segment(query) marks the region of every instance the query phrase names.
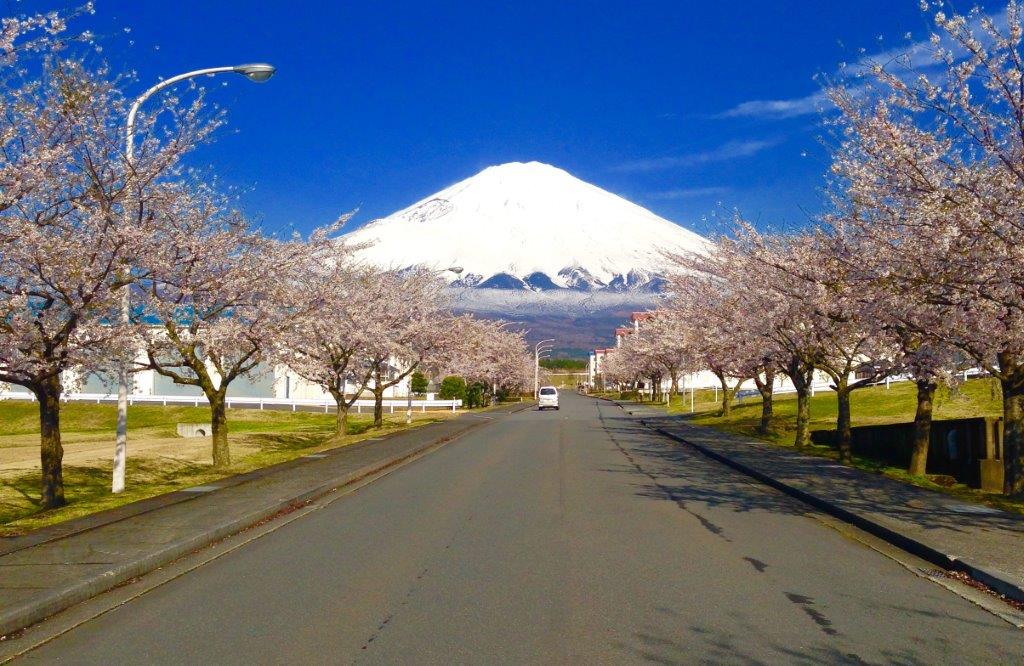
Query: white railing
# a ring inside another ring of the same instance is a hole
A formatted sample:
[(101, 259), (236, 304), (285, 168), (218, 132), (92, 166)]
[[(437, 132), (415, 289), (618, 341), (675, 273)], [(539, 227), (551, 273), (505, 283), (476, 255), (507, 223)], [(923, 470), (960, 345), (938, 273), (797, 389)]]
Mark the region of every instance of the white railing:
[[(226, 398), (227, 408), (247, 407), (260, 409), (289, 407), (295, 412), (299, 407), (322, 408), (326, 414), (335, 408), (335, 403), (332, 398), (314, 399), (294, 399), (234, 396)], [(209, 404), (204, 396), (128, 395), (129, 405), (138, 404), (180, 404), (198, 406)], [(412, 404), (413, 409), (423, 412), (443, 409), (454, 411), (462, 406), (462, 400), (433, 400), (413, 399)], [(117, 403), (117, 394), (83, 393), (66, 393), (61, 397), (64, 401), (104, 403)], [(407, 398), (392, 398), (383, 400), (383, 407), (391, 413), (407, 409), (409, 404)], [(26, 392), (8, 392), (0, 392), (0, 399), (9, 399), (35, 401), (34, 395)], [(367, 408), (372, 411), (374, 404), (373, 399), (359, 399), (352, 406), (353, 412), (360, 413)]]

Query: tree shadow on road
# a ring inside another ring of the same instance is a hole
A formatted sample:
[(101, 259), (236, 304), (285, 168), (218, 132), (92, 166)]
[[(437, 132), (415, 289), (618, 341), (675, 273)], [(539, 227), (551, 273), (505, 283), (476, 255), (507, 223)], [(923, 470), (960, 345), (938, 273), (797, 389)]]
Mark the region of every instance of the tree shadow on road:
[[(889, 647), (879, 650), (882, 659), (875, 661), (833, 645), (785, 645), (765, 639), (764, 635), (752, 639), (748, 633), (729, 632), (692, 625), (687, 628), (686, 638), (661, 636), (651, 632), (634, 632), (634, 644), (614, 643), (613, 647), (635, 659), (657, 664), (702, 663), (758, 664), (769, 663), (783, 663), (817, 665), (882, 663), (909, 666), (922, 666), (933, 662), (915, 654), (912, 648), (899, 648)], [(755, 645), (743, 646), (740, 641)], [(938, 637), (936, 643), (946, 642)]]
[(803, 504), (703, 456), (692, 449), (673, 442), (629, 418), (603, 417), (605, 431), (624, 456), (626, 461), (621, 467), (604, 469), (609, 472), (639, 475), (645, 480), (638, 485), (637, 494), (644, 497), (670, 500), (697, 517), (709, 532), (721, 534), (701, 516), (690, 510), (689, 505), (698, 503), (711, 507), (724, 507), (737, 512), (766, 511), (771, 513), (802, 516), (810, 512), (810, 508)]

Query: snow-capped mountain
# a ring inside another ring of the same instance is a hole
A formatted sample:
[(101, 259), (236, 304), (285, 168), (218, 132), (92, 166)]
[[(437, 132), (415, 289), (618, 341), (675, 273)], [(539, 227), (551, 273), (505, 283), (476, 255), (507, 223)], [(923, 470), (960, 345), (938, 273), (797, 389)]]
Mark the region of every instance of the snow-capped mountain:
[(622, 198), (583, 181), (558, 168), (538, 162), (504, 164), (490, 167), (383, 219), (379, 219), (345, 236), (346, 241), (369, 245), (359, 253), (364, 260), (396, 269), (422, 265), (442, 270), (461, 266), (462, 273), (444, 272), (449, 281), (480, 288), (544, 291), (556, 290), (633, 292), (658, 290), (664, 265), (663, 251), (701, 251), (709, 241)]

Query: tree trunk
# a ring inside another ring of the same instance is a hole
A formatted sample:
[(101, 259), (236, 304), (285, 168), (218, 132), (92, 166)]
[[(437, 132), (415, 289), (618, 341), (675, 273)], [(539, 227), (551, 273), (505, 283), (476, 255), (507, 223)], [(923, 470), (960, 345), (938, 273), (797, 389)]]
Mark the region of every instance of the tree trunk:
[(810, 390), (813, 380), (814, 367), (797, 356), (793, 355), (787, 362), (785, 372), (793, 384), (797, 395), (797, 405), (796, 432), (794, 445), (797, 450), (803, 450), (809, 442), (810, 394)]
[(928, 454), (930, 446), (930, 438), (933, 410), (933, 403), (937, 385), (933, 380), (920, 380), (916, 382), (917, 388), (917, 406), (914, 424), (914, 439), (912, 453), (908, 471), (910, 475), (922, 476), (926, 473)]
[(347, 433), (347, 421), (349, 408), (346, 403), (343, 392), (337, 390), (332, 388), (330, 392), (336, 403), (336, 435), (343, 435)]
[(760, 422), (758, 428), (758, 433), (762, 435), (767, 435), (770, 431), (773, 414), (773, 399), (775, 370), (766, 370), (765, 375), (765, 379), (763, 382), (759, 376), (755, 376), (755, 383), (762, 398), (762, 410)]
[(847, 381), (843, 380), (837, 384), (836, 388), (838, 408), (838, 412), (836, 424), (836, 435), (840, 462), (849, 465), (852, 461), (852, 451), (851, 442), (852, 438), (851, 425), (851, 410), (850, 399), (851, 389), (847, 386)]
[(720, 381), (722, 388), (722, 392), (721, 411), (720, 416), (723, 417), (729, 416), (731, 412), (731, 398), (727, 380), (724, 374), (716, 373)]
[(1024, 366), (1018, 365), (1000, 353), (1000, 368), (1005, 377), (1002, 381), (1004, 433), (1003, 442), (1004, 477), (1004, 493), (1008, 495), (1024, 495)]
[(210, 403), (211, 413), (213, 466), (216, 468), (228, 467), (231, 463), (230, 451), (227, 437), (228, 433), (225, 396), (223, 390), (207, 396)]
[(810, 393), (809, 386), (801, 382), (801, 385), (796, 387), (797, 399), (796, 432), (794, 445), (797, 450), (803, 450), (810, 442), (809, 426), (810, 410)]
[(679, 373), (674, 370), (670, 372), (670, 399), (675, 396), (679, 394), (678, 387), (678, 377)]
[(66, 504), (64, 493), (62, 470), (63, 451), (62, 447), (59, 421), (62, 386), (59, 375), (45, 380), (33, 389), (39, 404), (41, 447), (41, 461), (42, 475), (41, 504), (44, 509), (58, 508)]
[(381, 428), (383, 425), (383, 397), (384, 389), (375, 387), (373, 391), (374, 399), (374, 417), (373, 428)]
[(343, 400), (337, 404), (336, 415), (336, 434), (341, 435), (347, 434), (348, 426), (348, 414), (349, 410), (346, 406)]

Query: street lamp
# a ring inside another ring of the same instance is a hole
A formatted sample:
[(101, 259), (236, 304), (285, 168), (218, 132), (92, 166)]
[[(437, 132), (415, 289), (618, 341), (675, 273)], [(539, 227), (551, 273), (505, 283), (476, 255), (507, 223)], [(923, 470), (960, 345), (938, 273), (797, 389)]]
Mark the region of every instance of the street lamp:
[(540, 354), (543, 352), (549, 352), (554, 348), (544, 346), (555, 341), (552, 339), (548, 339), (537, 342), (534, 347), (535, 365), (534, 398), (538, 400), (539, 394), (539, 361), (541, 357)]
[[(126, 120), (125, 153), (128, 171), (134, 170), (134, 147), (135, 121), (141, 105), (152, 96), (167, 87), (179, 82), (196, 77), (224, 73), (237, 73), (256, 83), (267, 82), (275, 73), (277, 68), (265, 63), (253, 63), (240, 65), (209, 68), (191, 71), (166, 79), (151, 87), (139, 96), (131, 106)], [(112, 493), (118, 493), (124, 491), (127, 443), (128, 369), (128, 360), (123, 359), (119, 371), (116, 441), (112, 480)], [(130, 324), (130, 286), (124, 286), (121, 292), (121, 322), (126, 325)]]
[[(411, 426), (412, 420), (412, 395), (411, 374), (408, 379), (407, 394), (407, 403), (406, 424)], [(448, 272), (454, 273), (457, 276), (461, 274), (464, 269), (460, 266), (452, 266), (445, 269), (434, 271), (438, 274)]]

